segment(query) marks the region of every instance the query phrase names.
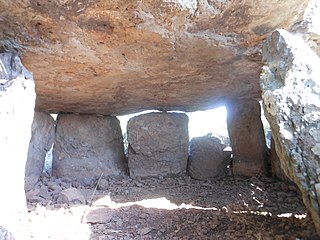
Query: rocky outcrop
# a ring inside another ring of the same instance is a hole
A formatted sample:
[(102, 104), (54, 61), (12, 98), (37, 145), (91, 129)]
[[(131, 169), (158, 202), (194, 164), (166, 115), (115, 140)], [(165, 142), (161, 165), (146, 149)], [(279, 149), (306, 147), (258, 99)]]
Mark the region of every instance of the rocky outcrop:
[(127, 127), (129, 148), (128, 159), (129, 172), (131, 177), (160, 176), (174, 174), (184, 173), (187, 167), (188, 151), (189, 140), (188, 133), (188, 118), (186, 114), (178, 113), (149, 113), (137, 116), (130, 119)]
[(209, 108), (229, 98), (245, 97), (250, 98), (260, 97), (259, 76), (262, 64), (260, 50), (261, 43), (269, 33), (278, 28), (289, 29), (299, 25), (304, 19), (304, 11), (307, 7), (309, 0), (282, 1), (276, 0), (263, 1), (249, 0), (191, 0), (187, 1), (177, 0), (156, 1), (152, 0), (124, 0), (102, 1), (94, 0), (86, 1), (76, 0), (28, 1), (18, 0), (12, 1), (0, 0), (0, 51), (15, 51), (22, 54), (24, 63), (34, 73), (37, 86), (37, 109), (49, 112), (70, 112), (110, 114), (125, 114), (145, 109), (174, 110), (191, 111)]
[(103, 173), (104, 176), (112, 176), (124, 174), (127, 168), (125, 160), (122, 136), (119, 121), (116, 117), (88, 115), (64, 114), (59, 114), (57, 121), (54, 150), (53, 151), (53, 175), (60, 177), (69, 177), (84, 181), (97, 178)]
[(25, 173), (25, 190), (28, 191), (33, 187), (33, 183), (35, 183), (42, 173), (44, 168), (44, 164), (47, 151), (49, 151), (53, 143), (54, 139), (55, 127), (55, 123), (52, 117), (48, 113), (40, 112), (35, 112), (33, 121), (32, 126), (32, 135), (29, 147)]
[(320, 59), (299, 36), (295, 36), (284, 30), (276, 30), (267, 40), (263, 49), (263, 55), (267, 65), (264, 69), (260, 80), (263, 93), (264, 107), (266, 116), (270, 124), (276, 147), (276, 151), (280, 159), (281, 166), (287, 176), (297, 184), (302, 194), (305, 205), (310, 212), (317, 229), (320, 233), (320, 125), (320, 85), (319, 81), (320, 71)]
[(226, 175), (227, 171), (227, 167), (231, 161), (231, 152), (224, 151), (226, 145), (222, 144), (219, 138), (213, 137), (211, 136), (195, 137), (190, 142), (190, 154), (188, 162), (188, 172), (192, 178), (201, 180), (205, 180)]
[(26, 70), (21, 63), (20, 58), (12, 54), (2, 54), (0, 56), (0, 124), (1, 128), (0, 141), (0, 187), (1, 191), (0, 206), (0, 218), (1, 234), (3, 234), (2, 227), (10, 231), (16, 240), (24, 239), (24, 228), (23, 226), (25, 218), (24, 214), (27, 214), (26, 199), (24, 189), (25, 166), (27, 159), (28, 148), (31, 137), (31, 127), (34, 113), (35, 99), (36, 98), (34, 81), (31, 73)]
[(263, 126), (261, 120), (261, 110), (259, 102), (253, 99), (244, 99), (240, 100), (235, 100), (227, 104), (227, 124), (233, 157), (233, 175), (250, 176), (255, 176), (263, 174), (266, 172), (267, 163), (266, 158), (267, 150)]

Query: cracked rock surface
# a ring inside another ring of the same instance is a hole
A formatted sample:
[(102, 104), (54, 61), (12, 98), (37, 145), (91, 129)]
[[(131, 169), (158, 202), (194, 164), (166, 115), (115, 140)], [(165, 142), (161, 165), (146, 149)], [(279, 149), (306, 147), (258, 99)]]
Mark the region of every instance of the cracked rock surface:
[[(93, 0), (86, 1), (78, 0), (26, 1), (22, 0), (12, 1), (0, 0), (0, 51), (19, 52), (26, 67), (35, 74), (37, 97), (36, 106), (38, 110), (53, 112), (68, 112), (114, 114), (126, 114), (146, 109), (193, 111), (213, 107), (230, 98), (244, 97), (249, 98), (260, 98), (259, 76), (261, 67), (261, 41), (271, 32), (277, 28), (291, 29), (294, 25), (298, 30), (303, 19), (309, 0), (284, 1), (272, 0), (268, 1), (240, 0), (164, 0), (160, 1), (146, 0), (103, 1)], [(314, 15), (308, 14), (308, 21)]]

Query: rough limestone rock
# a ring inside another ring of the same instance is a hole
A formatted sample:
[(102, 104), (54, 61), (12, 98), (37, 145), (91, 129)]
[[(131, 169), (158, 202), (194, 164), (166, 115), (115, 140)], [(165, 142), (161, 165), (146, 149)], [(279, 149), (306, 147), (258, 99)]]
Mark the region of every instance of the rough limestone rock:
[(265, 114), (270, 124), (273, 137), (275, 142), (277, 155), (279, 156), (282, 168), (288, 177), (296, 183), (302, 194), (305, 205), (310, 211), (318, 232), (320, 232), (320, 128), (320, 60), (316, 53), (309, 48), (299, 36), (295, 36), (284, 30), (276, 30), (267, 40), (263, 49), (263, 56), (267, 64), (264, 68), (260, 81), (263, 95)]
[(224, 151), (226, 145), (222, 144), (219, 138), (213, 137), (211, 136), (195, 137), (190, 142), (190, 154), (188, 162), (188, 172), (190, 176), (196, 179), (203, 180), (210, 179), (216, 177), (224, 176), (227, 171), (227, 167), (230, 163), (231, 160), (230, 155), (232, 153)]
[(252, 98), (260, 97), (259, 77), (261, 66), (261, 43), (269, 33), (278, 28), (290, 29), (300, 25), (304, 20), (309, 0), (282, 1), (276, 0), (263, 1), (249, 0), (136, 0), (90, 1), (74, 0), (42, 0), (32, 1), (18, 0), (12, 1), (0, 0), (0, 50), (22, 52), (24, 64), (36, 75), (37, 91), (37, 109), (49, 112), (60, 112), (99, 113), (105, 115), (116, 115), (148, 109), (193, 111), (212, 107), (227, 98), (247, 97)]
[(256, 176), (265, 173), (267, 164), (266, 158), (267, 150), (263, 126), (261, 120), (261, 110), (259, 102), (253, 99), (244, 99), (240, 100), (235, 100), (227, 104), (227, 125), (233, 156), (233, 175), (250, 176)]
[(0, 141), (0, 187), (1, 191), (0, 204), (0, 225), (9, 231), (17, 239), (24, 239), (24, 231), (23, 225), (25, 218), (24, 214), (27, 214), (26, 199), (24, 189), (25, 166), (27, 158), (28, 148), (31, 137), (31, 129), (34, 112), (36, 94), (35, 93), (35, 87), (32, 74), (24, 68), (18, 56), (11, 54), (0, 53), (0, 124), (1, 128)]
[(25, 180), (25, 190), (28, 191), (30, 190), (30, 186), (32, 186), (31, 182), (35, 182), (36, 179), (38, 179), (43, 171), (46, 153), (50, 150), (54, 140), (55, 127), (55, 123), (52, 117), (48, 113), (40, 112), (35, 112), (33, 121), (32, 126), (32, 136), (30, 142), (28, 153), (28, 157), (26, 165)]
[(186, 171), (187, 165), (189, 140), (188, 133), (188, 118), (186, 114), (180, 113), (175, 113), (155, 112), (141, 115), (131, 118), (128, 122), (127, 128), (129, 148), (128, 157), (129, 172), (131, 177), (161, 176), (182, 173)]
[(127, 168), (124, 154), (124, 150), (121, 131), (119, 121), (116, 117), (88, 115), (64, 114), (59, 114), (57, 121), (53, 159), (53, 175), (60, 177), (68, 177), (80, 180), (98, 178), (103, 172), (103, 176), (108, 176), (119, 175), (125, 173)]

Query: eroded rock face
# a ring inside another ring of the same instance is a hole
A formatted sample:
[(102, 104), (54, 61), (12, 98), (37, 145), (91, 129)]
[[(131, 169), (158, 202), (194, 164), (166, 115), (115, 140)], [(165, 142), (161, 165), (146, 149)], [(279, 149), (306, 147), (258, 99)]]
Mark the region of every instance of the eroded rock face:
[(253, 99), (244, 99), (240, 100), (235, 100), (227, 104), (227, 123), (229, 136), (233, 155), (233, 172), (235, 175), (246, 176), (255, 176), (263, 174), (266, 172), (267, 163), (266, 158), (267, 150), (263, 126), (261, 120), (261, 111), (259, 102)]
[(88, 115), (64, 114), (60, 114), (57, 119), (57, 123), (55, 139), (55, 143), (53, 151), (53, 175), (60, 177), (69, 177), (84, 181), (97, 178), (103, 173), (104, 176), (114, 176), (126, 173), (127, 168), (124, 154), (124, 150), (121, 131), (119, 121), (116, 117)]
[(205, 180), (226, 175), (227, 171), (227, 166), (230, 164), (231, 158), (230, 159), (231, 152), (224, 151), (226, 145), (222, 144), (219, 138), (213, 137), (211, 136), (195, 137), (190, 142), (190, 154), (188, 162), (188, 172), (192, 178), (201, 180)]
[(32, 126), (32, 136), (30, 142), (28, 153), (28, 157), (26, 165), (25, 179), (26, 183), (25, 188), (26, 191), (30, 190), (33, 184), (31, 183), (38, 179), (43, 171), (46, 153), (50, 150), (54, 140), (55, 127), (55, 123), (53, 119), (50, 114), (42, 112), (35, 112), (33, 121)]
[(281, 166), (287, 176), (297, 184), (302, 194), (305, 205), (310, 211), (318, 232), (320, 231), (320, 139), (320, 60), (316, 53), (310, 49), (308, 45), (299, 37), (291, 34), (284, 30), (278, 30), (268, 37), (263, 49), (263, 55), (267, 65), (264, 70), (260, 80), (263, 93), (264, 107), (266, 116), (270, 124), (276, 147), (276, 151), (280, 159)]
[(26, 1), (20, 0), (12, 1), (0, 0), (0, 50), (21, 52), (26, 66), (34, 73), (37, 86), (37, 109), (53, 112), (70, 112), (110, 114), (125, 114), (147, 109), (192, 111), (213, 107), (226, 99), (239, 97), (260, 98), (259, 77), (261, 66), (260, 44), (267, 34), (280, 27), (288, 29), (302, 22), (308, 0), (283, 1), (273, 0), (266, 1), (244, 0), (214, 0), (196, 1), (164, 0), (160, 1), (148, 0), (83, 1), (79, 0)]
[(34, 113), (35, 99), (36, 98), (34, 81), (31, 73), (26, 70), (21, 63), (20, 59), (16, 55), (10, 54), (6, 54), (0, 53), (0, 124), (1, 128), (0, 141), (0, 187), (1, 191), (0, 206), (0, 232), (1, 236), (8, 237), (4, 239), (11, 239), (7, 233), (2, 231), (4, 228), (11, 232), (14, 238), (18, 240), (25, 238), (24, 225), (26, 219), (24, 215), (27, 213), (26, 200), (24, 189), (25, 166), (27, 159), (28, 148), (31, 136), (31, 127)]
[(186, 172), (187, 165), (189, 140), (188, 133), (188, 118), (186, 114), (178, 113), (164, 113), (149, 113), (137, 116), (130, 119), (127, 126), (128, 132), (128, 141), (129, 145), (128, 160), (129, 172), (131, 177), (161, 176), (182, 173)]

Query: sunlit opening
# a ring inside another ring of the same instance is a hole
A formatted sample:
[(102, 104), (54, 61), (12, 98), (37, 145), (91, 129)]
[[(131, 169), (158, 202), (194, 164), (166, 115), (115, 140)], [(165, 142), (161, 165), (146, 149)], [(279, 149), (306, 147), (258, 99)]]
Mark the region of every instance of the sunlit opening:
[[(186, 113), (189, 118), (189, 126), (188, 124), (189, 138), (190, 140), (195, 137), (210, 135), (214, 136), (219, 138), (223, 143), (228, 144), (229, 142), (226, 119), (227, 117), (227, 111), (225, 106), (224, 106), (213, 109), (204, 111), (199, 111)], [(120, 120), (121, 129), (125, 139), (127, 128), (127, 123), (129, 119), (135, 116), (152, 112), (160, 112), (155, 110), (150, 110), (141, 112), (127, 115), (120, 116), (116, 117)]]

